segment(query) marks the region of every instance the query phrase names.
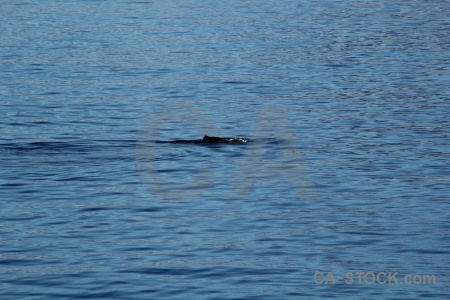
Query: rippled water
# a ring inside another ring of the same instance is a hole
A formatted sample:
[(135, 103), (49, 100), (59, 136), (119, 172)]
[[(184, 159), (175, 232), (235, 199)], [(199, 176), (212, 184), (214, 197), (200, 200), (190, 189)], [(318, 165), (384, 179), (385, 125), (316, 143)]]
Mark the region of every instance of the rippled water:
[[(449, 250), (450, 38), (449, 1), (192, 1), (91, 1), (87, 0), (35, 1), (8, 0), (0, 2), (0, 212), (0, 297), (4, 299), (312, 299), (324, 297), (342, 299), (447, 299), (449, 292)], [(436, 274), (436, 284), (363, 284), (342, 282), (317, 284), (313, 277), (318, 272), (344, 276), (346, 272), (398, 272), (398, 282), (406, 275)], [(253, 138), (252, 143), (208, 145), (162, 143), (175, 139), (200, 139), (205, 135)]]

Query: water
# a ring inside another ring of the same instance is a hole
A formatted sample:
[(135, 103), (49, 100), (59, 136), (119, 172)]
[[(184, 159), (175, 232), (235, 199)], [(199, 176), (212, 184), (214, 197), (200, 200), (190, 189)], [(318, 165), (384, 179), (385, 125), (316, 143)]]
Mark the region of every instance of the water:
[[(2, 299), (308, 299), (322, 298), (351, 299), (447, 299), (449, 292), (449, 212), (450, 72), (449, 1), (192, 1), (10, 1), (0, 3), (0, 101), (1, 105), (0, 146), (0, 295)], [(160, 142), (175, 139), (197, 139), (205, 135), (250, 137), (256, 142), (243, 145), (175, 145)], [(398, 284), (358, 283), (356, 272), (397, 272)], [(400, 284), (406, 275), (436, 275), (436, 284)], [(354, 284), (324, 282), (329, 271), (338, 277), (353, 271)]]

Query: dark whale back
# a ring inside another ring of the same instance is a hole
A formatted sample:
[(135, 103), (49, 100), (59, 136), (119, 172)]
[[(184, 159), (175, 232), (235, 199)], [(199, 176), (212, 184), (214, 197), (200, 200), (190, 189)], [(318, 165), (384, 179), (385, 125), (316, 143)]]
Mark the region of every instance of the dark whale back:
[(176, 140), (169, 142), (172, 143), (192, 143), (196, 144), (211, 143), (245, 143), (250, 141), (248, 139), (240, 138), (229, 138), (215, 137), (211, 137), (206, 135), (200, 140)]
[(230, 142), (224, 138), (216, 137), (210, 137), (206, 135), (205, 135), (202, 140), (202, 143), (213, 143)]

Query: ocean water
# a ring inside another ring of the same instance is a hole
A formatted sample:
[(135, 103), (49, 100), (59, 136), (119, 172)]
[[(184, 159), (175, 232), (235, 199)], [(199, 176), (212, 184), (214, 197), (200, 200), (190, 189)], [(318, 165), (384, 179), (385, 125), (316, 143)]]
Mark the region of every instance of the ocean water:
[[(207, 1), (51, 0), (33, 1), (5, 0), (0, 3), (0, 267), (0, 299), (342, 299), (447, 299), (450, 292), (450, 219), (449, 215), (450, 191), (450, 1), (316, 0)], [(201, 139), (203, 135), (251, 138), (252, 142), (241, 144), (165, 144), (173, 139)]]

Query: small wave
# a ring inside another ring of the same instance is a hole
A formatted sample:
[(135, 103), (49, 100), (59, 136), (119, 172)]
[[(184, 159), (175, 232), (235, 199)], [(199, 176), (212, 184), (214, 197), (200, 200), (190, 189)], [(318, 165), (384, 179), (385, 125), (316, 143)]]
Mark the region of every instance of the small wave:
[(24, 143), (6, 143), (0, 144), (0, 150), (6, 151), (21, 152), (56, 152), (71, 153), (78, 152), (76, 153), (84, 152), (105, 151), (110, 148), (127, 148), (135, 146), (135, 141), (129, 140), (115, 140), (111, 141), (77, 141), (71, 142), (49, 141), (43, 141)]

